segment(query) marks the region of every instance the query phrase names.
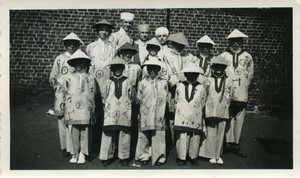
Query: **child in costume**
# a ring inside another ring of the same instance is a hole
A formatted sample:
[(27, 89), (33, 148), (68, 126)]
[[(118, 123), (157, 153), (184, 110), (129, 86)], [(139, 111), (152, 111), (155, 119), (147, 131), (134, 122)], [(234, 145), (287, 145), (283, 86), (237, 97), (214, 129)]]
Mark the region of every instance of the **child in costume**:
[(191, 63), (191, 64), (182, 69), (181, 73), (182, 72), (186, 78), (186, 80), (178, 84), (176, 89), (175, 100), (176, 105), (175, 120), (174, 126), (176, 139), (177, 161), (178, 166), (186, 165), (187, 157), (188, 154), (192, 165), (196, 166), (198, 165), (197, 160), (199, 151), (201, 134), (202, 136), (205, 129), (204, 121), (202, 115), (202, 111), (204, 107), (205, 103), (205, 89), (203, 85), (197, 81), (198, 76), (203, 74), (203, 70), (199, 67)]
[(113, 161), (116, 145), (118, 145), (118, 158), (120, 159), (120, 163), (124, 166), (127, 166), (129, 163), (130, 154), (131, 132), (131, 110), (132, 87), (127, 77), (123, 76), (123, 72), (125, 68), (126, 62), (125, 60), (119, 57), (115, 57), (109, 65), (112, 75), (107, 81), (105, 87), (105, 92), (103, 96), (103, 103), (105, 103), (104, 112), (104, 121), (102, 131), (102, 135), (100, 153), (99, 159), (101, 160), (104, 166), (110, 165)]
[(65, 121), (71, 134), (72, 142), (72, 146), (73, 150), (71, 151), (72, 157), (69, 163), (74, 163), (81, 164), (85, 163), (85, 156), (89, 156), (89, 132), (90, 126), (94, 124), (94, 99), (96, 90), (95, 81), (93, 75), (88, 73), (89, 68), (91, 60), (87, 55), (80, 50), (77, 50), (70, 58), (67, 62), (70, 66), (74, 67), (75, 71), (58, 80), (63, 83), (65, 94), (65, 114), (64, 112)]
[(229, 111), (231, 92), (231, 79), (226, 76), (225, 70), (227, 66), (226, 60), (219, 55), (211, 60), (211, 73), (207, 80), (206, 85), (207, 95), (205, 109), (205, 115), (206, 127), (207, 131), (206, 134), (206, 138), (200, 148), (199, 156), (209, 158), (209, 162), (212, 164), (223, 164), (223, 161), (221, 157), (226, 123), (229, 119)]
[(58, 116), (58, 125), (60, 144), (63, 154), (64, 157), (68, 157), (70, 154), (70, 145), (71, 147), (70, 138), (70, 134), (67, 129), (67, 127), (65, 123), (64, 114), (65, 105), (64, 100), (64, 94), (62, 86), (57, 82), (60, 78), (67, 75), (70, 71), (74, 70), (67, 62), (67, 61), (71, 56), (74, 52), (78, 50), (80, 46), (80, 44), (83, 44), (82, 40), (74, 33), (72, 32), (63, 39), (62, 42), (66, 48), (66, 52), (57, 56), (54, 62), (50, 75), (50, 80), (49, 78), (50, 83), (53, 87), (55, 92), (54, 115)]
[(166, 151), (165, 132), (166, 128), (165, 115), (166, 103), (168, 91), (167, 82), (162, 76), (159, 72), (162, 68), (161, 65), (162, 65), (158, 58), (152, 58), (146, 61), (143, 65), (143, 67), (147, 67), (146, 72), (145, 78), (139, 82), (137, 96), (137, 101), (140, 105), (139, 120), (139, 126), (138, 141), (137, 143), (135, 159), (142, 162), (143, 166), (147, 164), (151, 157), (152, 165), (160, 165), (165, 163), (166, 159)]

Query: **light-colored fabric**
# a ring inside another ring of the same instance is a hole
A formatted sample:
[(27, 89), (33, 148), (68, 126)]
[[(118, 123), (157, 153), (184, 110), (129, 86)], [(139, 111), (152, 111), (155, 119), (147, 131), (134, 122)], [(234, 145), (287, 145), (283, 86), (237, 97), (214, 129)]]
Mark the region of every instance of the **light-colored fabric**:
[(227, 125), (226, 126), (226, 142), (229, 143), (235, 143), (239, 144), (242, 130), (244, 120), (245, 116), (245, 109), (243, 109), (243, 110), (239, 112), (235, 118), (231, 118), (231, 119)]
[(68, 74), (73, 72), (74, 70), (74, 68), (70, 66), (67, 62), (67, 61), (71, 56), (72, 55), (68, 52), (66, 52), (56, 57), (50, 74), (49, 81), (51, 85), (54, 89), (55, 94), (54, 107), (54, 115), (59, 116), (63, 116), (64, 112), (65, 103), (64, 102), (64, 95), (62, 86), (58, 81), (61, 77), (65, 76)]
[(112, 34), (114, 41), (115, 45), (116, 43), (117, 48), (121, 47), (123, 45), (127, 42), (130, 42), (128, 43), (133, 44), (134, 41), (133, 40), (124, 30), (122, 27), (117, 32), (113, 33)]
[[(238, 53), (228, 52), (230, 51), (226, 51), (221, 54), (221, 55), (227, 62), (228, 63), (228, 67), (226, 68), (226, 72), (228, 76), (232, 79), (233, 83), (233, 93), (232, 100), (239, 101), (247, 102), (248, 100), (248, 88), (250, 84), (253, 77), (254, 71), (254, 66), (252, 57), (249, 53), (244, 51)], [(239, 65), (235, 68), (233, 65), (233, 60), (237, 58), (238, 64)]]
[(178, 132), (178, 134), (176, 134), (176, 145), (177, 157), (182, 160), (186, 160), (187, 158), (187, 153), (191, 159), (194, 159), (198, 157), (199, 150), (200, 144), (200, 134), (197, 134), (185, 132)]
[(106, 160), (110, 159), (114, 157), (115, 150), (116, 148), (116, 144), (118, 144), (118, 158), (121, 159), (128, 159), (130, 156), (130, 144), (131, 134), (130, 132), (118, 131), (103, 131), (102, 134), (101, 144), (100, 151), (99, 159), (102, 160)]
[(73, 143), (74, 152), (71, 152), (72, 155), (77, 154), (80, 152), (81, 152), (86, 155), (89, 155), (89, 126), (85, 125), (72, 125), (71, 131), (72, 145)]
[(137, 86), (137, 82), (141, 76), (142, 69), (141, 68), (138, 64), (131, 63), (127, 65), (126, 66), (124, 72), (123, 70), (123, 75), (127, 77), (129, 82), (131, 86), (135, 88)]
[(143, 64), (145, 59), (148, 54), (148, 52), (146, 48), (147, 44), (146, 43), (148, 42), (144, 42), (139, 39), (140, 40), (135, 41), (135, 44), (137, 44), (139, 48), (138, 47), (139, 52), (140, 64)]
[(67, 125), (65, 123), (65, 119), (63, 117), (59, 117), (58, 120), (58, 127), (59, 133), (60, 145), (62, 150), (65, 149), (67, 150), (65, 151), (72, 153), (70, 152), (74, 152), (73, 148), (72, 137), (71, 139), (71, 134), (70, 130), (69, 130)]
[(106, 80), (110, 77), (110, 71), (108, 67), (107, 66), (115, 55), (116, 53), (116, 46), (113, 41), (113, 37), (111, 35), (107, 40), (103, 40), (99, 38), (98, 40), (89, 44), (86, 49), (87, 53), (87, 55), (92, 59), (91, 64), (90, 71), (94, 76), (97, 82), (98, 87), (96, 88), (100, 88), (100, 90), (102, 95), (105, 91), (105, 84)]
[(137, 100), (140, 105), (140, 113), (139, 128), (141, 131), (148, 130), (166, 130), (165, 116), (165, 112), (167, 96), (168, 90), (167, 81), (163, 79), (161, 79), (158, 75), (155, 79), (151, 79), (148, 75), (138, 85)]
[[(158, 74), (158, 76), (159, 74), (161, 78), (167, 80), (169, 79), (168, 73), (166, 65), (166, 63), (159, 58), (158, 59), (160, 61), (161, 69)], [(148, 76), (147, 66), (143, 66), (142, 69), (142, 73), (141, 80), (145, 78), (147, 76)], [(147, 55), (144, 62), (145, 64), (146, 60), (148, 61), (153, 60), (157, 60), (157, 57), (158, 56), (153, 56)]]
[(115, 82), (112, 81), (112, 79), (108, 79), (106, 83), (106, 88), (105, 93), (103, 96), (103, 100), (105, 104), (104, 113), (104, 122), (103, 126), (106, 127), (125, 127), (129, 128), (131, 125), (131, 99), (130, 99), (132, 94), (131, 91), (132, 90), (128, 79), (125, 79), (122, 83), (122, 96), (118, 99), (115, 95)]
[[(185, 79), (184, 75), (181, 72), (182, 69), (189, 64), (193, 62), (193, 55), (192, 55), (189, 53), (183, 52), (182, 54), (178, 54), (172, 51), (169, 51), (164, 55), (164, 59), (163, 59), (166, 64), (167, 69), (169, 77), (169, 82), (168, 80), (169, 87), (172, 87), (180, 81), (184, 81)], [(169, 105), (169, 111), (171, 112), (175, 112), (175, 106), (174, 97), (170, 97), (170, 100), (168, 101)]]
[(206, 118), (215, 117), (226, 119), (229, 119), (229, 109), (231, 96), (232, 90), (232, 82), (230, 78), (226, 78), (225, 80), (225, 84), (221, 86), (221, 91), (218, 93), (215, 88), (215, 78), (210, 76), (207, 80), (206, 83), (207, 90), (207, 95), (205, 111)]
[(187, 91), (185, 85), (189, 86), (187, 82), (182, 83), (180, 82), (177, 87), (175, 97), (176, 106), (175, 119), (175, 130), (182, 130), (192, 132), (196, 132), (200, 133), (202, 130), (204, 126), (203, 118), (202, 115), (203, 115), (202, 111), (205, 105), (205, 91), (206, 93), (204, 86), (198, 83), (194, 85), (195, 89), (192, 92), (193, 97), (189, 102), (186, 97), (188, 90)]
[(211, 62), (210, 64), (211, 56), (205, 57), (203, 57), (199, 55), (200, 56), (194, 56), (193, 62), (204, 70), (204, 74), (203, 75), (204, 77), (208, 77), (210, 74)]
[(62, 150), (65, 149), (67, 149), (67, 132), (66, 134), (67, 127), (65, 123), (65, 121), (63, 117), (59, 117), (58, 120), (58, 129), (59, 133), (60, 145)]
[(225, 120), (221, 120), (215, 119), (213, 121), (211, 120), (210, 122), (206, 122), (206, 138), (204, 138), (201, 146), (200, 147), (199, 156), (208, 158), (212, 158), (219, 159), (220, 157), (223, 146), (223, 144), (225, 129), (226, 124)]
[(65, 97), (65, 111), (64, 116), (66, 124), (71, 125), (75, 124), (76, 125), (86, 124), (88, 125), (94, 123), (94, 106), (95, 108), (94, 99), (96, 90), (94, 77), (89, 74), (79, 75), (76, 73), (71, 73), (63, 78), (60, 78), (59, 83), (63, 83), (62, 85), (66, 94)]
[[(152, 131), (139, 131), (138, 140), (137, 144), (136, 151), (135, 159), (141, 161), (146, 161), (150, 159), (151, 158), (152, 165), (154, 165), (158, 162), (161, 163), (165, 163), (166, 159), (166, 146), (165, 135), (165, 131), (154, 130)], [(149, 145), (151, 141), (152, 145)]]

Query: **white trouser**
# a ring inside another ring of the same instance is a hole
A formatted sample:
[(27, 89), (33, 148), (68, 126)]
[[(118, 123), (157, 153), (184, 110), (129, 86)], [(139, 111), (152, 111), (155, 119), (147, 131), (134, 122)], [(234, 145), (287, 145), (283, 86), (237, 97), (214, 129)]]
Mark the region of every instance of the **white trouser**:
[(240, 140), (241, 134), (242, 129), (245, 116), (245, 109), (244, 109), (238, 113), (235, 118), (231, 118), (231, 119), (227, 125), (226, 128), (226, 143), (234, 143), (239, 144)]
[(69, 152), (70, 152), (72, 147), (71, 140), (71, 136), (69, 130), (67, 128), (67, 124), (66, 126), (64, 117), (59, 116), (58, 119), (58, 129), (59, 133), (60, 145), (62, 150), (66, 149), (68, 153)]
[[(165, 135), (165, 131), (154, 130), (151, 130), (147, 131), (139, 131), (135, 157), (136, 160), (145, 161), (149, 160), (151, 156), (152, 164), (154, 166), (157, 162), (161, 163), (165, 163), (166, 159), (166, 146)], [(151, 146), (150, 144), (151, 141)]]
[(210, 121), (206, 122), (206, 138), (203, 142), (200, 148), (199, 155), (199, 156), (203, 157), (219, 159), (223, 146), (224, 135), (225, 133), (226, 121), (222, 120), (223, 121), (217, 120), (213, 120), (215, 121)]
[(99, 159), (102, 160), (107, 160), (113, 158), (117, 142), (118, 142), (118, 158), (121, 159), (128, 159), (130, 156), (130, 147), (131, 133), (129, 132), (128, 132), (116, 130), (112, 131), (103, 131), (102, 133), (102, 137), (101, 142)]
[(80, 152), (81, 152), (86, 155), (89, 155), (89, 126), (87, 125), (70, 125), (68, 126), (71, 134), (72, 142), (73, 147), (72, 145), (73, 150), (71, 150), (71, 153), (72, 155), (77, 154)]
[(194, 159), (198, 157), (198, 156), (200, 144), (200, 134), (191, 133), (185, 132), (179, 132), (177, 133), (176, 134), (176, 143), (177, 157), (182, 160), (186, 160), (187, 154), (188, 152), (190, 157), (192, 159)]

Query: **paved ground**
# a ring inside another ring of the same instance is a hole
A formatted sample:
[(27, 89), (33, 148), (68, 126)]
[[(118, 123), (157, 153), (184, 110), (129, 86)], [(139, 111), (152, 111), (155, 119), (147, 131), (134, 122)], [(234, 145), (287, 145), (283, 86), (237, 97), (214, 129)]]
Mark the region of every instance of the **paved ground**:
[[(68, 164), (69, 158), (62, 157), (58, 138), (57, 121), (55, 117), (46, 115), (47, 110), (52, 107), (52, 99), (28, 98), (25, 100), (20, 100), (19, 104), (11, 106), (11, 120), (10, 169), (13, 170), (62, 170), (83, 169), (87, 170), (118, 169), (133, 169), (137, 170), (156, 169), (167, 169), (165, 170), (175, 169), (179, 170), (186, 169), (276, 169), (293, 169), (292, 138), (292, 123), (291, 119), (281, 120), (275, 117), (268, 116), (262, 113), (247, 113), (245, 121), (245, 126), (243, 131), (242, 146), (247, 156), (245, 159), (232, 154), (227, 154), (223, 155), (224, 165), (210, 165), (207, 160), (199, 159), (199, 167), (191, 166), (189, 163), (185, 166), (180, 167), (176, 165), (176, 153), (174, 147), (170, 152), (166, 164), (158, 167), (149, 165), (138, 168), (130, 166), (122, 167), (117, 160), (111, 165), (104, 168), (98, 158), (88, 162), (84, 165)], [(134, 163), (133, 159), (130, 163)]]

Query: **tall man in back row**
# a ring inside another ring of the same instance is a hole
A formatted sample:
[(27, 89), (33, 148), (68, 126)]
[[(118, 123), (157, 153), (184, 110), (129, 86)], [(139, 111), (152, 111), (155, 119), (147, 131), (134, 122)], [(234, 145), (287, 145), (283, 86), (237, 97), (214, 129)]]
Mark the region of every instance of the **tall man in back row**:
[(248, 100), (248, 88), (252, 80), (254, 71), (254, 66), (252, 56), (242, 48), (243, 40), (244, 38), (248, 38), (248, 36), (236, 29), (231, 32), (227, 38), (229, 43), (229, 45), (225, 52), (221, 54), (224, 59), (228, 62), (228, 66), (226, 70), (227, 75), (232, 79), (233, 83), (233, 92), (231, 101), (230, 106), (230, 115), (231, 119), (227, 125), (226, 132), (226, 144), (225, 150), (230, 150), (234, 153), (242, 157), (247, 157), (241, 150), (239, 145), (245, 114), (245, 110)]
[(121, 14), (121, 18), (120, 27), (119, 31), (116, 32), (112, 34), (114, 41), (117, 46), (117, 48), (121, 47), (123, 45), (127, 42), (131, 44), (133, 44), (134, 41), (133, 40), (130, 36), (131, 31), (133, 26), (134, 14), (127, 12), (122, 12)]

